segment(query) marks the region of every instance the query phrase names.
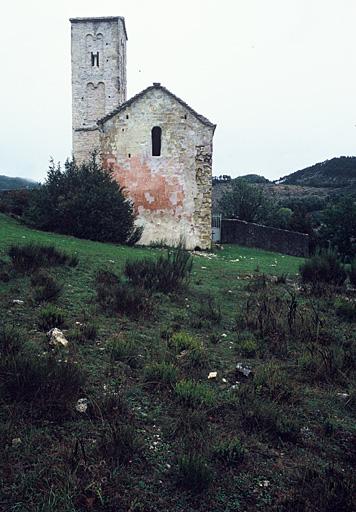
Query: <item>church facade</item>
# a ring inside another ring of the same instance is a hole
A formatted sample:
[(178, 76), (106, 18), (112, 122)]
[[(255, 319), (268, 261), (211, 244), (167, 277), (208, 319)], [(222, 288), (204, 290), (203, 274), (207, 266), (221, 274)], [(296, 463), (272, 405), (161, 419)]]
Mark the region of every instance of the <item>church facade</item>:
[(72, 58), (72, 101), (73, 155), (79, 163), (88, 159), (93, 150), (98, 151), (104, 167), (112, 170), (114, 177), (134, 204), (137, 215), (137, 224), (144, 227), (140, 243), (147, 244), (164, 241), (171, 246), (183, 238), (188, 249), (206, 249), (211, 247), (211, 213), (212, 145), (215, 125), (196, 112), (183, 101), (159, 83), (155, 83), (128, 100), (126, 96), (126, 54), (127, 34), (123, 17), (107, 17), (103, 18), (71, 18)]

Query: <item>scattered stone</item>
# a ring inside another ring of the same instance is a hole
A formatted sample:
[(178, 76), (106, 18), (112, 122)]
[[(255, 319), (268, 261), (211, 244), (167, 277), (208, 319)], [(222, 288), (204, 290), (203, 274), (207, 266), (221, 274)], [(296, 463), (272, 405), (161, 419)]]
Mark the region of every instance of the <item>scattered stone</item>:
[(25, 303), (24, 302), (23, 300), (15, 299), (13, 300), (13, 304), (21, 305)]
[(47, 332), (47, 336), (49, 339), (49, 344), (52, 346), (60, 346), (67, 347), (68, 345), (68, 341), (61, 330), (57, 328), (54, 328)]
[(221, 336), (222, 337), (227, 337), (227, 334), (226, 333), (222, 333)]
[(337, 393), (337, 396), (341, 398), (345, 399), (349, 397), (349, 394), (347, 393)]
[(12, 447), (16, 448), (20, 446), (22, 443), (22, 442), (21, 438), (13, 438), (12, 441)]
[(225, 383), (227, 383), (228, 382), (226, 378), (222, 378), (222, 382)]
[(217, 377), (217, 372), (215, 371), (211, 372), (208, 374), (208, 379), (213, 379)]
[(86, 412), (88, 407), (89, 401), (87, 398), (79, 398), (75, 406), (75, 408), (78, 412), (83, 413), (85, 413)]
[(246, 377), (248, 377), (251, 375), (252, 371), (252, 369), (246, 366), (242, 366), (244, 365), (241, 363), (237, 363), (236, 368), (237, 371), (241, 373)]

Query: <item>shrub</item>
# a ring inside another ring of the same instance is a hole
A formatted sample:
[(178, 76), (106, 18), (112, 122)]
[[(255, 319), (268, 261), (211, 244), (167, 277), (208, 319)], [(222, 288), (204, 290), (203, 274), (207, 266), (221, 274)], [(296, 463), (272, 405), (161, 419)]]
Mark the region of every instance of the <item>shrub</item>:
[(356, 320), (356, 301), (346, 300), (337, 300), (335, 303), (335, 310), (338, 316), (347, 321), (351, 322), (355, 322)]
[(42, 302), (55, 300), (60, 294), (62, 290), (62, 286), (49, 274), (45, 270), (40, 270), (31, 277), (31, 284), (34, 288), (33, 293), (34, 300), (37, 302)]
[(128, 463), (132, 456), (140, 449), (141, 445), (140, 441), (136, 433), (134, 426), (117, 422), (107, 422), (104, 429), (101, 433), (101, 438), (99, 444), (99, 449), (103, 452), (104, 456), (119, 464), (124, 464)]
[(255, 340), (253, 339), (242, 339), (238, 344), (238, 350), (241, 354), (243, 356), (247, 358), (250, 358), (255, 357), (257, 350), (257, 344)]
[(38, 315), (37, 324), (40, 330), (44, 331), (48, 331), (53, 328), (57, 327), (58, 328), (62, 326), (65, 321), (63, 312), (58, 308), (52, 304), (48, 304), (41, 309)]
[(62, 265), (75, 266), (78, 264), (78, 260), (77, 256), (71, 256), (57, 249), (53, 245), (49, 246), (45, 246), (33, 244), (28, 244), (26, 245), (11, 245), (8, 251), (12, 264), (16, 271), (24, 273), (30, 273), (39, 268), (40, 267), (45, 267)]
[(68, 337), (72, 340), (79, 343), (84, 343), (88, 341), (94, 341), (97, 336), (97, 328), (95, 324), (91, 322), (87, 322), (82, 324), (78, 325), (69, 333)]
[(217, 304), (213, 297), (209, 295), (206, 299), (201, 301), (198, 309), (197, 314), (200, 319), (209, 321), (215, 325), (220, 325), (222, 320), (222, 314), (220, 304)]
[(111, 172), (100, 167), (96, 160), (97, 155), (93, 154), (91, 160), (78, 166), (74, 160), (66, 162), (63, 170), (52, 162), (49, 169), (46, 182), (32, 193), (29, 206), (25, 213), (24, 218), (27, 223), (39, 229), (76, 236), (76, 237), (105, 242), (124, 243), (132, 243), (137, 240), (142, 232), (142, 228), (135, 228), (134, 223), (135, 217), (132, 203), (124, 195), (122, 189), (114, 179)]
[(356, 258), (354, 258), (351, 263), (349, 274), (350, 283), (355, 287), (356, 287)]
[(115, 338), (108, 343), (108, 349), (110, 352), (110, 357), (112, 361), (120, 361), (133, 366), (137, 365), (138, 352), (137, 345), (133, 341), (122, 338)]
[(239, 438), (235, 437), (221, 442), (214, 448), (214, 455), (223, 462), (232, 465), (238, 464), (242, 462), (245, 456), (246, 451), (241, 442)]
[(207, 488), (211, 482), (212, 478), (212, 472), (205, 458), (197, 454), (192, 453), (188, 455), (184, 455), (178, 458), (178, 484), (194, 492), (199, 492)]
[(44, 407), (52, 410), (53, 413), (60, 412), (76, 399), (79, 392), (85, 381), (85, 377), (78, 366), (69, 362), (58, 362), (54, 357), (47, 357), (41, 358), (20, 353), (19, 355), (0, 365), (1, 383), (2, 391), (6, 399), (14, 401), (25, 402), (36, 402), (40, 409)]
[(304, 263), (300, 268), (300, 272), (303, 283), (310, 283), (316, 287), (319, 283), (326, 283), (338, 286), (342, 285), (346, 279), (347, 275), (343, 265), (335, 250), (320, 250), (319, 252)]
[(125, 269), (125, 274), (132, 283), (136, 286), (140, 286), (151, 291), (156, 291), (166, 293), (174, 292), (182, 288), (188, 281), (192, 268), (193, 262), (190, 253), (184, 249), (183, 245), (179, 244), (177, 247), (167, 250), (166, 255), (160, 255), (156, 260), (146, 259), (134, 261), (127, 261)]
[(147, 383), (154, 384), (161, 386), (172, 386), (176, 382), (177, 378), (177, 369), (174, 365), (164, 362), (159, 363), (154, 363), (147, 365), (144, 369), (144, 379)]
[(207, 367), (209, 363), (208, 355), (205, 349), (201, 346), (188, 350), (188, 353), (182, 358), (183, 366), (189, 369), (202, 369)]
[(215, 394), (211, 388), (208, 385), (190, 380), (182, 380), (176, 384), (175, 389), (175, 394), (178, 401), (189, 407), (204, 406), (212, 406), (215, 401)]
[(97, 297), (97, 301), (103, 310), (110, 314), (117, 313), (126, 314), (130, 316), (149, 316), (153, 311), (154, 306), (151, 295), (141, 288), (134, 286), (130, 283), (120, 280), (119, 277), (112, 273), (104, 270), (105, 271), (99, 271), (96, 275), (95, 285)]
[(21, 334), (19, 330), (14, 327), (4, 323), (0, 323), (0, 357), (13, 356), (18, 353), (21, 347)]
[(171, 346), (177, 353), (181, 352), (185, 350), (192, 350), (201, 348), (200, 342), (193, 336), (185, 332), (181, 331), (174, 334), (169, 341), (169, 346)]
[(273, 361), (261, 366), (256, 369), (253, 382), (256, 389), (257, 393), (261, 393), (266, 395), (274, 401), (279, 402), (291, 398), (292, 392), (291, 384), (285, 373), (280, 368), (277, 364), (273, 362)]

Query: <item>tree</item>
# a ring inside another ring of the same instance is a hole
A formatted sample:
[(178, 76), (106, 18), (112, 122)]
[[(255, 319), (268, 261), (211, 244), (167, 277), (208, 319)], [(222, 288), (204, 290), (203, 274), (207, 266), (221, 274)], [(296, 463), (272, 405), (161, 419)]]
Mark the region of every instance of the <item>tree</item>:
[(267, 198), (263, 192), (258, 188), (241, 179), (233, 181), (231, 189), (224, 194), (219, 203), (221, 209), (224, 216), (230, 218), (237, 218), (249, 222), (263, 222), (268, 218), (270, 206)]
[(325, 245), (330, 244), (335, 247), (342, 256), (353, 257), (356, 255), (356, 203), (355, 199), (349, 198), (341, 198), (324, 211), (322, 221), (322, 225), (320, 229), (320, 238)]
[(101, 168), (96, 160), (96, 156), (94, 153), (90, 161), (78, 166), (74, 160), (65, 162), (64, 170), (52, 161), (50, 165), (45, 183), (33, 192), (28, 209), (26, 210), (24, 218), (26, 222), (39, 229), (72, 235), (77, 237), (106, 242), (123, 243), (135, 243), (140, 237), (141, 233), (140, 229), (134, 227), (135, 216), (132, 203), (124, 196), (122, 188), (112, 177), (111, 172)]

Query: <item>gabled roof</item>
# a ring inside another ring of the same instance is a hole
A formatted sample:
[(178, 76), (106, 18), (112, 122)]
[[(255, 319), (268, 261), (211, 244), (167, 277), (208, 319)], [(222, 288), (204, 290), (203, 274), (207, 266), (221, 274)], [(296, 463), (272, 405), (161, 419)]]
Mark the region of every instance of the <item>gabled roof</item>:
[(168, 95), (173, 98), (184, 107), (197, 119), (203, 124), (211, 127), (215, 129), (216, 125), (212, 123), (206, 118), (199, 114), (186, 103), (181, 99), (175, 95), (166, 88), (159, 83), (153, 83), (153, 85), (148, 87), (131, 98), (100, 119), (96, 122), (101, 125), (114, 116), (119, 113), (149, 92), (150, 91), (156, 89), (164, 91)]
[(128, 40), (125, 22), (125, 18), (120, 16), (108, 16), (106, 17), (83, 17), (71, 18), (68, 20), (72, 23), (89, 22), (97, 22), (116, 21), (120, 20), (123, 24), (124, 31), (126, 39), (127, 40)]

